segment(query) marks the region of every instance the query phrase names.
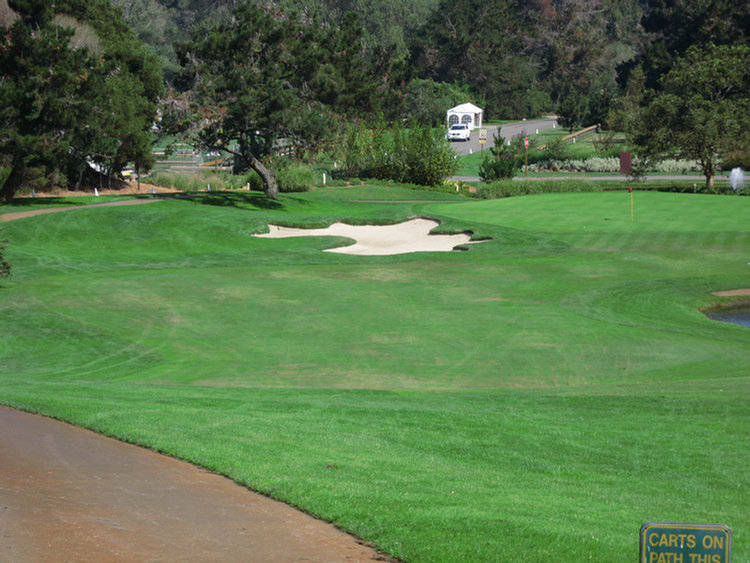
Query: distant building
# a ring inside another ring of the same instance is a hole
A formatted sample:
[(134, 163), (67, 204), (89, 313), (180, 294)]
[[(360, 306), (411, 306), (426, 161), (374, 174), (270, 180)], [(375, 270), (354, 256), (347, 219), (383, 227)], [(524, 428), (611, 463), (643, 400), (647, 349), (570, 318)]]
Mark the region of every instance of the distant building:
[(465, 103), (450, 109), (447, 112), (447, 123), (448, 127), (459, 123), (468, 125), (470, 129), (482, 128), (483, 113), (482, 109), (470, 103)]

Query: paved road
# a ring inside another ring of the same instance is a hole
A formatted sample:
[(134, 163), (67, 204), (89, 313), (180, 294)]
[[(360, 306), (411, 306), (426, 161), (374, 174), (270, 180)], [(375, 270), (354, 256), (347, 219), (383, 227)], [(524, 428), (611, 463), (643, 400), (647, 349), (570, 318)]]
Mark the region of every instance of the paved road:
[[(502, 139), (511, 139), (518, 136), (526, 136), (534, 134), (538, 131), (542, 131), (554, 127), (557, 123), (555, 119), (541, 119), (524, 121), (503, 125), (499, 132)], [(452, 142), (451, 147), (461, 156), (473, 153), (480, 152), (482, 148), (478, 141), (479, 135), (479, 130), (472, 131), (470, 140), (465, 142)], [(498, 126), (489, 125), (484, 127), (487, 131), (487, 142), (484, 147), (485, 151), (494, 145), (494, 138), (498, 131)]]
[(389, 561), (344, 532), (288, 506), (253, 493), (230, 480), (191, 465), (51, 419), (0, 407), (0, 561), (18, 563), (80, 563), (90, 561), (101, 563), (169, 562), (174, 563), (297, 563), (371, 563)]

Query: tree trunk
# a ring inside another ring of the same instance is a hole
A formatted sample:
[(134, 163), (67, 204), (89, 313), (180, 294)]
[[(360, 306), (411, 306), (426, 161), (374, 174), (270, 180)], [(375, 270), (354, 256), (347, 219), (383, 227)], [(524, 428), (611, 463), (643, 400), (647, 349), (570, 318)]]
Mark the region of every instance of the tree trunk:
[(24, 175), (25, 168), (17, 165), (11, 165), (12, 167), (11, 171), (2, 187), (0, 189), (0, 201), (8, 203), (12, 200), (15, 194), (22, 184)]
[(278, 185), (276, 179), (275, 173), (271, 170), (265, 167), (261, 161), (254, 156), (250, 156), (249, 161), (250, 165), (260, 176), (263, 182), (263, 188), (266, 195), (267, 196), (273, 199), (278, 199)]
[(79, 176), (78, 174), (78, 179), (75, 185), (74, 191), (79, 191), (80, 189), (83, 178), (83, 176), (86, 170), (86, 166), (87, 165), (83, 164), (80, 169)]
[(706, 176), (706, 187), (708, 191), (712, 190), (714, 186), (714, 175), (712, 174)]
[(706, 159), (701, 162), (701, 167), (703, 172), (706, 179), (706, 190), (709, 191), (713, 190), (714, 185), (715, 167), (713, 161), (709, 159)]

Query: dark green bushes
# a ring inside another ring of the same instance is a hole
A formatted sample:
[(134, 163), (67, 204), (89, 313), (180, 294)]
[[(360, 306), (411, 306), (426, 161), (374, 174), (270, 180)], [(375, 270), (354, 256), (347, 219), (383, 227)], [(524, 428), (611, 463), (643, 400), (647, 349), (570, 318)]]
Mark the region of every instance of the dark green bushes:
[[(300, 192), (305, 192), (312, 188), (320, 179), (314, 170), (308, 166), (279, 160), (274, 165), (279, 191), (283, 193)], [(250, 171), (247, 177), (247, 182), (253, 190), (263, 191), (263, 183), (259, 175), (254, 171)]]
[(362, 126), (351, 128), (346, 137), (346, 150), (344, 160), (344, 173), (350, 177), (386, 179), (401, 183), (407, 183), (421, 185), (436, 185), (455, 173), (458, 167), (455, 155), (444, 138), (442, 130), (418, 126), (407, 129), (399, 127), (388, 129), (382, 126), (372, 130)]
[(490, 182), (496, 180), (513, 178), (521, 167), (522, 163), (519, 157), (517, 143), (505, 144), (495, 135), (495, 145), (490, 147), (491, 157), (486, 157), (480, 166), (479, 171), (479, 177), (484, 182)]
[(573, 181), (557, 180), (542, 180), (514, 181), (511, 179), (505, 179), (483, 184), (477, 188), (476, 197), (483, 199), (492, 199), (523, 195), (549, 193), (602, 191), (601, 187), (595, 184), (578, 180)]

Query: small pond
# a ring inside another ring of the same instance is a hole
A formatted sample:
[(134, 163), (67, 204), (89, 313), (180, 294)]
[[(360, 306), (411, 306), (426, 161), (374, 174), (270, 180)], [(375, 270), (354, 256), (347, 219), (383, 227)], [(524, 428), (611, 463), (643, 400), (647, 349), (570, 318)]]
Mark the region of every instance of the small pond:
[(714, 320), (741, 325), (750, 328), (750, 307), (713, 311), (706, 313), (706, 316)]

